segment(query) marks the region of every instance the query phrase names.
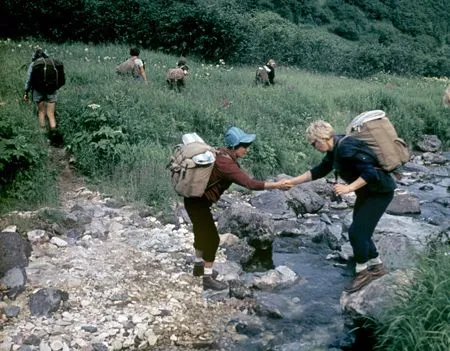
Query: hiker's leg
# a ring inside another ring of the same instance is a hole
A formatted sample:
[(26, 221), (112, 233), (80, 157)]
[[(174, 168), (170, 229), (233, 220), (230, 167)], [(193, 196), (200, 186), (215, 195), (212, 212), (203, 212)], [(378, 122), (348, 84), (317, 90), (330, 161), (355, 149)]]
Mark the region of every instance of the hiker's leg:
[(39, 127), (44, 128), (46, 127), (46, 118), (45, 120), (46, 112), (46, 108), (45, 103), (44, 101), (41, 101), (37, 102), (38, 116)]
[(54, 129), (56, 128), (55, 109), (56, 102), (48, 102), (47, 105), (47, 116), (49, 121), (50, 129)]
[(55, 90), (54, 92), (47, 94), (47, 116), (49, 120), (50, 129), (54, 129), (56, 128), (55, 109), (57, 98), (57, 93)]
[(393, 193), (375, 193), (360, 195), (358, 195), (355, 204), (356, 211), (353, 217), (353, 221), (349, 229), (349, 238), (353, 249), (355, 260), (357, 264), (364, 264), (370, 259), (378, 257), (378, 253), (372, 238), (373, 233), (377, 224), (393, 197)]
[(184, 202), (186, 210), (193, 224), (194, 240), (194, 248), (199, 251), (203, 251), (203, 258), (205, 262), (205, 268), (211, 268), (214, 261), (216, 252), (218, 248), (220, 239), (210, 209), (210, 203), (202, 198), (184, 198)]

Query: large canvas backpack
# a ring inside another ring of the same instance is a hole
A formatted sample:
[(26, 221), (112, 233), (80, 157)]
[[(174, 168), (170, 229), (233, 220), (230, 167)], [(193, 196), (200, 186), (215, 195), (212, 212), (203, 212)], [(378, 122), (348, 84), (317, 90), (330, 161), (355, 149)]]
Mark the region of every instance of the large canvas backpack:
[(409, 160), (409, 153), (407, 145), (403, 139), (399, 138), (395, 129), (383, 110), (374, 110), (364, 112), (353, 119), (346, 129), (346, 135), (354, 137), (367, 143), (375, 154), (381, 167), (386, 171), (390, 172), (401, 166)]
[(34, 62), (32, 66), (31, 81), (31, 87), (39, 92), (48, 93), (54, 92), (65, 84), (65, 76), (64, 67), (63, 63), (59, 60), (51, 58), (39, 58)]
[(116, 67), (116, 72), (119, 74), (124, 74), (133, 73), (133, 72), (135, 68), (135, 59), (131, 58), (128, 59), (120, 64)]
[(214, 166), (216, 150), (205, 142), (194, 133), (183, 135), (184, 143), (176, 145), (173, 150), (173, 153), (167, 166), (171, 173), (171, 180), (175, 191), (180, 195), (186, 197), (201, 197), (204, 193), (207, 187), (212, 170)]

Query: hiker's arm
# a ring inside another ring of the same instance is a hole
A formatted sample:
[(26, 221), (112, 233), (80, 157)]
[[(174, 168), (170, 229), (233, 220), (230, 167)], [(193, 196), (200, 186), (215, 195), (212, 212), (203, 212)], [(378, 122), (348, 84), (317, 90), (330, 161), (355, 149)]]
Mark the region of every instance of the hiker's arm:
[(311, 181), (312, 180), (312, 176), (311, 171), (308, 171), (296, 177), (286, 180), (282, 181), (286, 184), (291, 186), (295, 186), (295, 185)]
[(140, 68), (139, 66), (140, 74), (141, 76), (146, 83), (148, 83), (148, 80), (147, 79), (145, 70), (143, 66), (141, 66)]
[(27, 77), (25, 83), (24, 90), (25, 90), (23, 98), (24, 101), (28, 101), (29, 97), (29, 93), (32, 87), (31, 86), (31, 78), (32, 68), (32, 64), (30, 64), (27, 71)]
[(277, 182), (265, 182), (264, 185), (264, 189), (277, 189), (286, 190), (292, 187), (292, 185), (287, 182), (285, 181), (287, 180), (281, 180)]
[(353, 182), (347, 185), (345, 184), (335, 184), (334, 187), (335, 192), (337, 195), (341, 195), (356, 191), (366, 185), (368, 183), (361, 177), (359, 177)]

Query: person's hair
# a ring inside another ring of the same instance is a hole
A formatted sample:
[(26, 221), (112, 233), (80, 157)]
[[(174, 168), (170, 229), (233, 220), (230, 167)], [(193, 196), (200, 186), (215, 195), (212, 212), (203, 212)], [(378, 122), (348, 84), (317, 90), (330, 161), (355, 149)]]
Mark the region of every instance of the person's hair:
[(177, 67), (181, 67), (186, 65), (187, 62), (185, 58), (184, 57), (180, 57), (180, 58), (177, 63)]
[(48, 58), (48, 56), (44, 51), (43, 49), (39, 48), (37, 49), (36, 50), (34, 54), (33, 53), (32, 61), (34, 61), (40, 58)]
[(270, 59), (267, 63), (267, 65), (271, 65), (272, 66), (276, 64), (276, 62), (272, 59)]
[(140, 50), (138, 48), (134, 47), (130, 49), (130, 52), (129, 52), (131, 56), (139, 56), (140, 52)]
[(249, 142), (251, 143), (240, 143), (237, 145), (233, 147), (228, 147), (229, 149), (236, 150), (241, 147), (247, 148), (253, 143)]
[(333, 127), (327, 122), (322, 120), (318, 120), (314, 122), (313, 122), (307, 127), (306, 132), (306, 136), (309, 142), (313, 142), (318, 139), (323, 139), (325, 140), (330, 138), (334, 136), (335, 132)]

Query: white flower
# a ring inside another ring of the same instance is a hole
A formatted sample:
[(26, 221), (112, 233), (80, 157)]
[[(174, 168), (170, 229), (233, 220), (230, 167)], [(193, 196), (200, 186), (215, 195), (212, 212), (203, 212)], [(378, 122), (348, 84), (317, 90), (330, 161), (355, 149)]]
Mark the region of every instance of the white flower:
[(89, 50), (87, 47), (83, 50), (86, 52), (90, 51)]
[(101, 107), (100, 105), (96, 104), (90, 104), (87, 106), (94, 110)]
[(18, 44), (17, 47), (20, 48), (23, 46), (20, 44)]

